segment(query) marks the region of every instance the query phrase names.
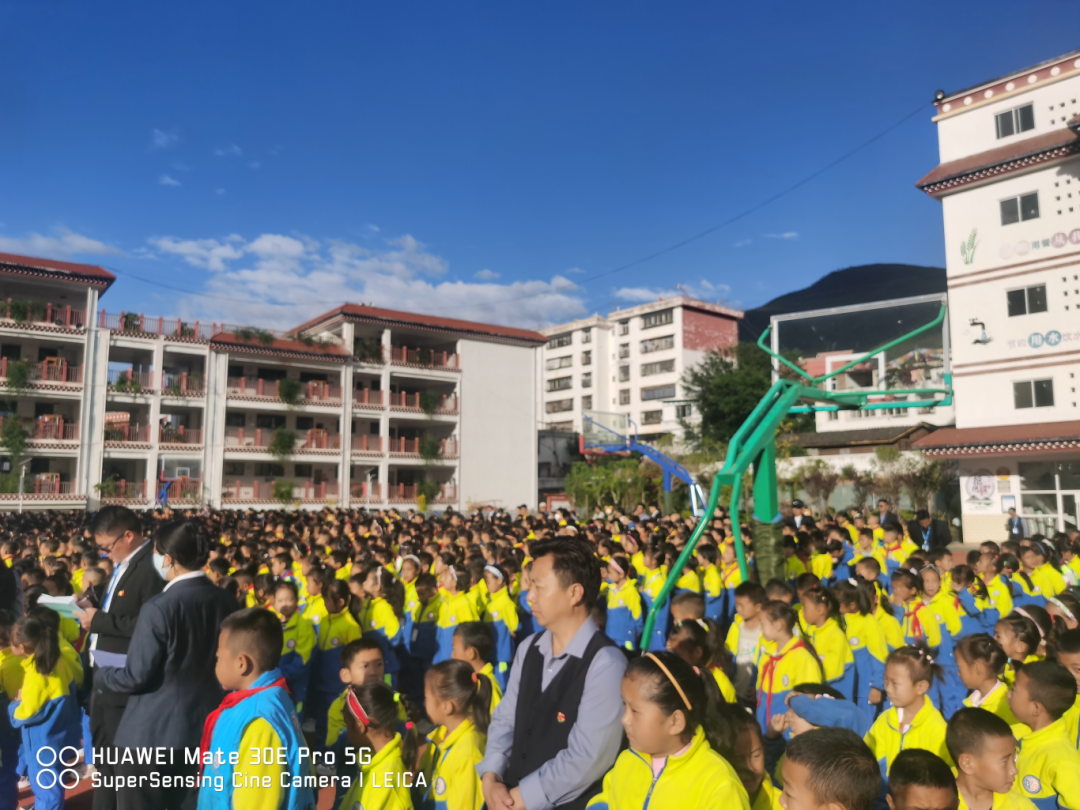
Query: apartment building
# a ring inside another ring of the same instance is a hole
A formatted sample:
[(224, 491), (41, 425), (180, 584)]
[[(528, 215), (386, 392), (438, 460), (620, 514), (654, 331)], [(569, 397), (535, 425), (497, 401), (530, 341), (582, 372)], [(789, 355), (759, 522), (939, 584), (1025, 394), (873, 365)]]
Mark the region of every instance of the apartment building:
[(682, 373), (701, 362), (707, 351), (728, 349), (736, 345), (738, 321), (743, 315), (742, 311), (684, 296), (679, 296), (541, 330), (548, 342), (542, 349), (541, 407), (541, 429), (581, 432), (583, 428), (582, 412), (591, 410), (624, 413), (636, 424), (639, 437), (648, 441), (666, 434), (681, 434), (679, 420), (696, 418), (681, 386)]
[(1080, 526), (1080, 412), (1076, 378), (1080, 373), (1080, 332), (1075, 328), (1080, 311), (1080, 50), (955, 93), (939, 92), (935, 101), (940, 163), (916, 184), (942, 206), (949, 292), (956, 427), (939, 430), (914, 443), (930, 457), (959, 459), (965, 538), (1004, 539), (1006, 512), (1013, 506), (1028, 522), (1029, 532), (1051, 533)]
[[(536, 499), (536, 350), (547, 338), (530, 331), (347, 304), (286, 332), (100, 309), (97, 300), (116, 279), (103, 268), (0, 254), (0, 412), (20, 416), (29, 434), (22, 503), (37, 508), (94, 508), (105, 502), (146, 508), (159, 502), (232, 508), (322, 507), (326, 505), (415, 506), (420, 494), (428, 504), (466, 508), (477, 505), (513, 506)], [(11, 492), (0, 494), (0, 504), (9, 509), (20, 497)]]

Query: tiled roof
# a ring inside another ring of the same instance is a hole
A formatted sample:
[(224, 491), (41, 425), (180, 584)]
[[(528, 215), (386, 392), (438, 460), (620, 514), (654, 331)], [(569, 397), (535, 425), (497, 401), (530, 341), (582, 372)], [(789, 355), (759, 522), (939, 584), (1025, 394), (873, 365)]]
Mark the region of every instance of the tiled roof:
[(244, 340), (233, 333), (221, 332), (212, 336), (210, 343), (214, 346), (255, 353), (302, 355), (307, 358), (323, 358), (329, 361), (341, 362), (350, 355), (342, 346), (335, 344), (323, 347), (316, 345), (309, 346), (298, 340), (275, 338), (267, 345), (256, 339)]
[(944, 428), (913, 443), (913, 447), (934, 456), (961, 457), (967, 456), (998, 455), (1005, 453), (1075, 450), (1080, 444), (1080, 421), (1058, 422), (974, 428)]
[(301, 332), (340, 315), (347, 319), (375, 323), (392, 324), (417, 327), (468, 335), (486, 336), (536, 344), (546, 343), (548, 338), (535, 331), (419, 314), (354, 304), (347, 304), (323, 314), (300, 326), (294, 331)]
[(116, 280), (116, 276), (100, 266), (9, 254), (0, 253), (0, 272), (19, 272), (33, 274), (43, 274), (53, 277), (61, 276), (79, 282), (108, 286)]
[(835, 431), (826, 431), (794, 434), (795, 441), (804, 448), (825, 448), (864, 445), (873, 445), (892, 444), (919, 430), (936, 430), (935, 426), (925, 423), (919, 423), (915, 425), (901, 426), (886, 426), (855, 430)]

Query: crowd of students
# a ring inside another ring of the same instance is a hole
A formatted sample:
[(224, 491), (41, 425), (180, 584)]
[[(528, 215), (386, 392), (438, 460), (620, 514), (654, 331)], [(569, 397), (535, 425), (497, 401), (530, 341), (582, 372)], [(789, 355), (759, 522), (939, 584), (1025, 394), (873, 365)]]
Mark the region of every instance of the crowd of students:
[[(147, 537), (166, 519), (183, 517), (212, 539), (202, 566), (210, 580), (236, 597), (238, 609), (220, 627), (216, 673), (226, 697), (206, 722), (201, 750), (285, 749), (289, 757), (263, 763), (205, 762), (198, 783), (198, 807), (310, 807), (321, 784), (335, 790), (335, 808), (477, 808), (485, 803), (477, 767), (519, 643), (542, 628), (530, 609), (530, 565), (547, 539), (565, 536), (589, 545), (603, 578), (592, 619), (629, 659), (622, 685), (626, 745), (588, 806), (606, 808), (691, 806), (797, 810), (924, 810), (1059, 807), (1080, 810), (1080, 601), (1072, 591), (1080, 572), (1077, 534), (986, 543), (959, 565), (947, 548), (929, 548), (897, 522), (841, 513), (785, 525), (783, 577), (759, 582), (750, 550), (750, 580), (744, 581), (733, 544), (730, 517), (717, 512), (684, 568), (675, 568), (695, 521), (640, 506), (629, 515), (609, 507), (594, 514), (506, 512), (434, 515), (336, 510), (308, 513), (213, 512), (146, 515)], [(86, 638), (78, 623), (37, 602), (43, 596), (82, 594), (99, 601), (114, 572), (80, 515), (45, 514), (1, 517), (3, 559), (22, 585), (18, 611), (0, 611), (0, 685), (9, 705), (0, 735), (0, 809), (13, 806), (20, 774), (29, 780), (41, 809), (63, 806), (62, 765), (29, 754), (43, 747), (88, 749)], [(675, 588), (660, 606), (652, 636), (642, 639), (645, 617), (672, 578)], [(314, 763), (298, 753), (307, 746), (324, 754)], [(234, 786), (233, 771), (244, 767), (243, 785)]]

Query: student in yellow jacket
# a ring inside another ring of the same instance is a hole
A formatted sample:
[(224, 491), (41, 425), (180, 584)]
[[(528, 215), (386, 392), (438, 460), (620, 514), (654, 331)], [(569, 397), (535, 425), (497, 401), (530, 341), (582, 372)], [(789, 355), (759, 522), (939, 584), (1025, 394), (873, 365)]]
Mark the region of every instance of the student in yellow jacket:
[(699, 808), (714, 807), (729, 810), (749, 810), (749, 801), (745, 788), (732, 766), (711, 747), (701, 726), (706, 698), (701, 676), (675, 654), (664, 652), (647, 654), (630, 662), (622, 682), (622, 694), (625, 706), (623, 721), (630, 747), (619, 755), (613, 768), (604, 776), (601, 792), (589, 800), (588, 807), (606, 810), (639, 810), (643, 807), (667, 808), (676, 807)]
[(1032, 732), (1020, 740), (1020, 750), (1017, 759), (1018, 778), (1012, 789), (1014, 794), (1030, 799), (1042, 810), (1080, 807), (1080, 754), (1068, 736), (1064, 715), (1076, 700), (1076, 683), (1071, 674), (1062, 665), (1055, 662), (1043, 661), (1026, 665), (1018, 674), (1009, 695), (1010, 705), (1018, 720), (1031, 728)]
[(397, 733), (398, 713), (393, 691), (383, 683), (372, 682), (352, 689), (363, 715), (359, 718), (349, 705), (345, 712), (346, 733), (351, 750), (347, 752), (346, 763), (351, 759), (360, 765), (360, 776), (351, 786), (338, 806), (342, 808), (363, 808), (367, 810), (413, 810), (414, 806), (410, 790), (414, 785), (414, 775), (417, 751), (416, 730), (409, 727), (404, 735)]

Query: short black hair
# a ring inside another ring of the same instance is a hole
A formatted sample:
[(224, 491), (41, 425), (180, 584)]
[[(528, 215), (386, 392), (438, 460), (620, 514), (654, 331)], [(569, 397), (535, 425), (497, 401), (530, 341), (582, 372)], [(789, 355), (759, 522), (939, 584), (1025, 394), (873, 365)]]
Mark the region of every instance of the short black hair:
[(1054, 645), (1058, 653), (1073, 654), (1080, 653), (1080, 627), (1055, 634), (1055, 643)]
[(987, 710), (976, 707), (964, 707), (955, 712), (948, 722), (946, 737), (946, 746), (953, 761), (958, 762), (961, 754), (968, 753), (978, 756), (987, 737), (1004, 737), (1014, 739), (1010, 726), (1000, 717)]
[(264, 673), (276, 668), (280, 660), (284, 643), (283, 629), (280, 621), (273, 613), (263, 608), (249, 608), (232, 613), (223, 620), (221, 626), (221, 633), (229, 632), (228, 647), (234, 652), (243, 652), (251, 656), (259, 670)]
[(91, 524), (91, 533), (96, 536), (100, 534), (110, 537), (116, 537), (128, 531), (137, 536), (141, 536), (141, 525), (138, 515), (126, 507), (117, 505), (104, 506), (98, 513)]
[(346, 669), (350, 667), (352, 662), (360, 652), (376, 650), (382, 652), (382, 648), (377, 638), (371, 635), (367, 635), (349, 642), (342, 649), (340, 659), (341, 667)]
[(1028, 676), (1028, 697), (1044, 706), (1052, 718), (1057, 721), (1076, 701), (1077, 685), (1072, 674), (1063, 665), (1056, 662), (1044, 660), (1025, 664), (1021, 672)]
[(948, 764), (937, 755), (927, 750), (916, 748), (902, 750), (895, 758), (889, 770), (888, 781), (888, 793), (896, 798), (897, 791), (913, 786), (926, 787), (949, 790), (955, 796), (959, 796), (954, 774)]
[(752, 581), (748, 581), (740, 584), (734, 589), (734, 595), (736, 598), (741, 597), (749, 598), (754, 604), (763, 605), (768, 599), (765, 589), (760, 583)]
[(681, 592), (674, 596), (671, 603), (672, 607), (677, 606), (687, 609), (700, 614), (703, 618), (706, 605), (704, 597), (700, 594), (692, 591), (687, 590)]
[(872, 810), (881, 790), (881, 770), (873, 754), (863, 740), (850, 729), (820, 727), (798, 735), (788, 744), (785, 754), (786, 761), (803, 765), (808, 771), (807, 785), (812, 792), (817, 804), (837, 803), (847, 810)]
[(599, 595), (601, 582), (600, 565), (590, 544), (586, 540), (570, 537), (559, 536), (540, 541), (533, 545), (533, 563), (545, 556), (553, 556), (553, 569), (564, 589), (574, 584), (581, 584), (584, 592), (583, 603), (588, 609), (595, 603)]
[(481, 660), (488, 661), (494, 645), (493, 628), (488, 623), (481, 621), (472, 621), (459, 624), (454, 629), (453, 636), (460, 638), (464, 646), (475, 649)]

